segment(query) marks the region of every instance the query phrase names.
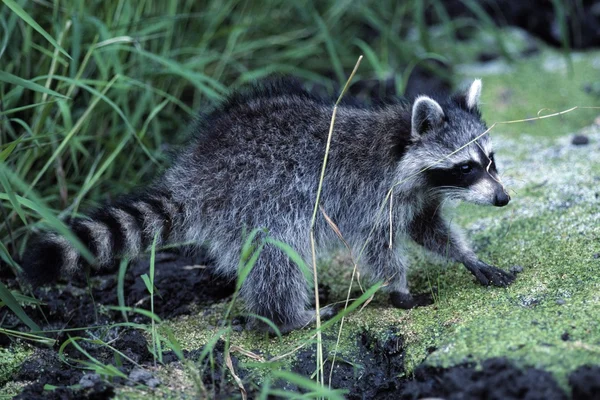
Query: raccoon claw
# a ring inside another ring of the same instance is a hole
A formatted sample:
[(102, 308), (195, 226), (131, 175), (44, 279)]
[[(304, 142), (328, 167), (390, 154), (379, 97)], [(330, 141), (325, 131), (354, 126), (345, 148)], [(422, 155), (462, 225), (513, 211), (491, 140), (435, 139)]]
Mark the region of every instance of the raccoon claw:
[(404, 293), (396, 291), (390, 293), (390, 299), (393, 306), (397, 308), (406, 309), (411, 309), (417, 307), (427, 306), (433, 304), (433, 298), (431, 293), (426, 293), (413, 295), (409, 293)]
[(481, 261), (474, 265), (466, 265), (467, 269), (475, 276), (479, 283), (485, 286), (493, 285), (500, 287), (505, 287), (511, 284), (515, 280), (516, 276), (513, 274), (492, 266), (486, 264)]

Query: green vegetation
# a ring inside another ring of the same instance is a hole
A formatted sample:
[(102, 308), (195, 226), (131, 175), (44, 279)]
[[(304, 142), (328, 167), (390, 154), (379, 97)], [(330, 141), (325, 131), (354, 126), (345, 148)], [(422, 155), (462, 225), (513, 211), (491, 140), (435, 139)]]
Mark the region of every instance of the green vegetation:
[(20, 366), (23, 361), (31, 354), (31, 350), (27, 347), (23, 346), (15, 346), (8, 349), (0, 348), (0, 384), (3, 385), (10, 380), (12, 373), (16, 371)]
[[(528, 60), (509, 62), (523, 47), (521, 35), (494, 28), (485, 18), (449, 20), (436, 0), (431, 3), (441, 24), (435, 29), (424, 27), (422, 2), (378, 1), (377, 7), (351, 2), (320, 3), (275, 1), (257, 6), (242, 1), (178, 2), (33, 2), (5, 0), (0, 8), (0, 243), (0, 264), (18, 274), (19, 266), (11, 256), (24, 253), (32, 228), (47, 226), (65, 230), (56, 217), (67, 217), (147, 182), (168, 164), (168, 150), (181, 143), (197, 110), (206, 110), (235, 87), (273, 73), (289, 73), (329, 90), (344, 83), (359, 54), (366, 56), (355, 80), (394, 77), (400, 94), (413, 68), (429, 59), (467, 65), (451, 77), (457, 85), (481, 72), (483, 80), (484, 119), (491, 123), (527, 118), (582, 106), (600, 105), (599, 100), (581, 90), (596, 77), (599, 53), (575, 54), (569, 60), (555, 50), (544, 49)], [(596, 180), (600, 173), (599, 128), (591, 127), (599, 110), (581, 109), (558, 117), (495, 127), (492, 133), (505, 178), (515, 192), (512, 205), (502, 210), (460, 205), (453, 220), (467, 228), (483, 259), (504, 269), (518, 264), (525, 268), (514, 285), (506, 289), (479, 287), (461, 265), (442, 266), (414, 252), (415, 269), (409, 279), (415, 293), (437, 287), (437, 304), (431, 307), (405, 311), (389, 308), (386, 296), (378, 294), (366, 308), (347, 315), (337, 355), (352, 357), (357, 334), (365, 330), (379, 336), (392, 326), (406, 338), (408, 371), (423, 361), (441, 366), (505, 355), (523, 366), (531, 365), (550, 370), (564, 383), (566, 375), (579, 365), (599, 362), (600, 348), (598, 258), (594, 258), (599, 231)], [(240, 305), (215, 304), (208, 318), (201, 312), (166, 321), (152, 319), (152, 326), (129, 326), (145, 330), (159, 364), (162, 350), (197, 349), (223, 335), (229, 344), (272, 357), (291, 353), (277, 362), (289, 367), (300, 345), (312, 346), (312, 331), (297, 331), (279, 339), (217, 325), (224, 315), (235, 315)], [(333, 299), (344, 300), (353, 267), (343, 253), (321, 263), (320, 282), (331, 285)], [(203, 393), (197, 378), (199, 365), (160, 366), (158, 374), (180, 393)], [(18, 343), (0, 351), (0, 385), (5, 383), (31, 351)], [(501, 53), (499, 73), (489, 74), (471, 65), (482, 45)], [(32, 299), (1, 286), (0, 307), (36, 302)], [(458, 45), (453, 36), (458, 28), (467, 26), (482, 28), (481, 37)], [(580, 148), (569, 147), (568, 136), (583, 128), (593, 144)], [(325, 348), (334, 349), (338, 324), (325, 330)], [(91, 365), (106, 376), (119, 376), (113, 365)], [(262, 382), (270, 370), (257, 368), (255, 380)], [(153, 296), (153, 271), (144, 280)], [(17, 389), (9, 384), (0, 393), (7, 396)], [(242, 362), (257, 362), (250, 357), (239, 355)], [(304, 380), (296, 384), (316, 390)], [(351, 296), (361, 295), (356, 284)], [(299, 377), (283, 375), (289, 382)]]

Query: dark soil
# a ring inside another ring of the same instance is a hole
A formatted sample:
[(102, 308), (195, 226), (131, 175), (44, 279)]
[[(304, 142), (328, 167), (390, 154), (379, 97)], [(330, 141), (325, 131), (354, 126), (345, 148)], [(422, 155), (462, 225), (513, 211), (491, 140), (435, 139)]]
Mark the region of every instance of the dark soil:
[[(449, 400), (525, 399), (530, 400), (587, 400), (600, 399), (600, 367), (586, 366), (579, 368), (570, 375), (569, 382), (572, 392), (571, 398), (560, 388), (550, 373), (534, 368), (519, 369), (505, 358), (495, 358), (484, 361), (479, 369), (473, 362), (449, 368), (421, 366), (408, 378), (404, 377), (404, 354), (401, 338), (392, 334), (388, 340), (382, 341), (363, 334), (358, 337), (357, 355), (351, 359), (337, 358), (334, 369), (332, 387), (347, 390), (347, 399), (389, 399), (414, 400), (426, 398), (441, 398)], [(38, 350), (35, 357), (25, 363), (14, 379), (33, 382), (16, 399), (98, 399), (111, 398), (114, 394), (114, 385), (133, 384), (121, 379), (106, 382), (96, 375), (72, 370), (58, 360), (56, 352), (49, 350)], [(221, 399), (240, 398), (239, 389), (231, 380), (224, 366), (224, 341), (219, 341), (212, 352), (215, 367), (210, 367), (208, 358), (199, 360), (202, 349), (185, 352), (185, 357), (200, 366), (201, 377), (209, 397)], [(308, 349), (298, 353), (293, 372), (307, 376), (313, 373), (315, 366), (314, 349)], [(252, 379), (252, 373), (240, 367), (236, 356), (232, 354), (233, 368), (242, 380), (250, 398), (257, 397), (261, 390)], [(122, 367), (123, 371), (129, 374), (131, 380), (153, 387), (161, 383), (150, 372), (142, 371), (146, 376), (142, 381), (133, 379), (136, 369)], [(301, 388), (287, 382), (276, 382), (275, 386), (290, 392), (304, 392)], [(168, 352), (165, 356), (165, 363), (176, 362), (176, 357)], [(60, 387), (54, 390), (43, 390), (45, 383)], [(332, 363), (327, 361), (325, 370), (327, 377)], [(75, 390), (69, 386), (79, 384), (85, 388)], [(146, 342), (142, 336), (140, 343)]]
[(597, 366), (583, 366), (574, 371), (569, 378), (569, 383), (572, 389), (572, 393), (573, 399), (600, 399), (600, 366), (596, 365)]
[(406, 382), (401, 392), (401, 399), (416, 399), (430, 397), (442, 397), (448, 399), (499, 399), (560, 400), (569, 398), (559, 386), (550, 373), (534, 368), (519, 369), (504, 358), (493, 358), (483, 362), (480, 370), (475, 369), (475, 364), (466, 364), (447, 369), (428, 367), (422, 367), (417, 369), (413, 380)]
[[(90, 387), (80, 390), (75, 390), (69, 386), (79, 384), (84, 375), (83, 371), (69, 367), (58, 359), (58, 354), (55, 350), (47, 349), (39, 349), (32, 358), (23, 364), (20, 371), (14, 378), (17, 381), (34, 382), (27, 386), (15, 399), (25, 400), (42, 399), (105, 399), (113, 397), (114, 393), (114, 389), (113, 385), (101, 379), (97, 379)], [(58, 387), (54, 390), (43, 390), (46, 384)]]
[[(44, 304), (40, 309), (27, 308), (26, 311), (36, 322), (47, 321), (46, 329), (71, 328), (105, 324), (122, 320), (120, 311), (103, 311), (102, 315), (97, 312), (99, 304), (116, 306), (118, 302), (117, 295), (117, 272), (113, 270), (86, 278), (74, 277), (64, 284), (36, 288), (33, 295)], [(156, 256), (154, 284), (157, 289), (154, 298), (154, 311), (160, 318), (168, 318), (188, 313), (191, 305), (211, 304), (228, 298), (234, 292), (234, 282), (209, 273), (210, 260), (201, 257), (195, 258), (183, 257), (174, 253), (161, 253)], [(124, 281), (125, 306), (150, 309), (150, 295), (140, 275), (149, 274), (149, 260), (141, 260), (129, 265)], [(17, 284), (14, 280), (7, 282), (9, 286)], [(135, 315), (131, 318), (135, 321), (142, 318)], [(88, 282), (92, 289), (88, 290)]]
[[(404, 352), (402, 338), (390, 331), (385, 340), (374, 338), (365, 333), (359, 336), (357, 342), (357, 354), (350, 359), (336, 359), (331, 387), (348, 390), (347, 399), (390, 399), (413, 400), (429, 398), (465, 400), (510, 399), (545, 400), (561, 400), (570, 398), (561, 388), (550, 373), (536, 368), (528, 368), (520, 369), (505, 358), (494, 358), (483, 361), (479, 369), (475, 363), (467, 363), (449, 368), (425, 366), (418, 367), (412, 376), (404, 377)], [(574, 371), (569, 377), (569, 383), (572, 390), (572, 400), (600, 399), (600, 366), (584, 366)], [(313, 373), (315, 368), (315, 349), (300, 352), (293, 371), (305, 376)], [(286, 390), (299, 391), (298, 387), (288, 384), (283, 386)], [(326, 377), (331, 367), (331, 361), (325, 363)]]
[[(54, 349), (38, 349), (15, 376), (15, 380), (32, 382), (19, 397), (23, 399), (46, 398), (51, 399), (88, 398), (109, 398), (113, 392), (113, 385), (89, 374), (84, 377), (84, 370), (68, 365), (58, 359), (58, 346), (71, 336), (90, 337), (89, 332), (111, 344), (137, 363), (149, 365), (154, 361), (146, 339), (140, 331), (122, 327), (101, 327), (124, 321), (121, 312), (108, 310), (100, 305), (114, 306), (118, 304), (116, 271), (106, 271), (99, 275), (91, 276), (89, 280), (76, 277), (65, 283), (34, 289), (34, 296), (43, 303), (39, 308), (26, 307), (27, 314), (45, 330), (59, 330), (47, 335), (58, 340)], [(157, 254), (154, 280), (157, 292), (154, 297), (154, 311), (161, 319), (189, 313), (192, 305), (202, 306), (229, 299), (234, 290), (234, 283), (210, 274), (206, 266), (211, 261), (203, 258), (186, 258), (174, 253)], [(149, 260), (142, 260), (130, 265), (124, 278), (124, 293), (126, 306), (150, 309), (150, 295), (140, 275), (149, 274)], [(102, 346), (89, 345), (85, 342), (77, 342), (92, 356), (106, 364), (119, 365), (121, 361), (116, 359), (113, 352)], [(27, 330), (25, 326), (5, 307), (0, 313), (1, 325), (6, 328)], [(149, 323), (149, 319), (138, 314), (132, 314), (128, 317), (130, 322)], [(65, 353), (79, 359), (86, 359), (72, 346), (67, 346)], [(127, 375), (134, 373), (133, 365), (125, 361), (120, 370)], [(8, 337), (1, 335), (0, 345), (7, 345), (11, 342)], [(67, 387), (80, 383), (85, 389), (77, 391)], [(52, 391), (42, 390), (46, 384), (60, 387)], [(18, 286), (14, 279), (7, 279), (8, 288)], [(126, 380), (118, 379), (112, 384), (126, 384)], [(62, 329), (82, 328), (76, 331), (62, 331)]]
[[(349, 390), (348, 399), (375, 399), (390, 391), (395, 392), (401, 381), (399, 376), (404, 374), (404, 356), (403, 339), (390, 330), (387, 340), (381, 340), (373, 337), (366, 333), (361, 334), (357, 339), (356, 353), (347, 358), (337, 356), (335, 361), (331, 384), (331, 388), (345, 389)], [(302, 350), (297, 356), (297, 360), (292, 371), (306, 377), (312, 375), (315, 369), (316, 363), (315, 357), (316, 348)], [(324, 372), (329, 377), (331, 367), (331, 360), (326, 360)], [(288, 383), (283, 385), (284, 390), (299, 391), (299, 388)]]
[[(553, 1), (526, 1), (504, 0), (492, 0), (488, 1), (476, 2), (478, 7), (482, 10), (499, 26), (517, 26), (536, 36), (552, 46), (560, 47), (564, 46), (560, 14), (564, 12), (568, 43), (571, 48), (584, 49), (600, 46), (600, 3), (594, 0), (568, 0), (559, 2), (563, 10), (557, 10)], [(471, 3), (463, 0), (444, 0), (443, 3), (450, 18), (469, 17), (477, 19), (477, 15)], [(432, 24), (440, 22), (434, 11), (434, 7), (431, 7), (427, 16), (428, 22)], [(477, 29), (474, 24), (472, 28), (466, 28), (458, 38), (466, 38), (470, 36), (468, 31)]]

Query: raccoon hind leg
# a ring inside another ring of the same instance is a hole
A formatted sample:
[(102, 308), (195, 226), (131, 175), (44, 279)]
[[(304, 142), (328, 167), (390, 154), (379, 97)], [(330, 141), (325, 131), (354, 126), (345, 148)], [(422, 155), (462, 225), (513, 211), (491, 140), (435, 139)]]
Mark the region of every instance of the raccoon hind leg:
[[(279, 329), (282, 334), (310, 325), (315, 320), (315, 312), (307, 309), (308, 299), (308, 288), (306, 278), (298, 266), (293, 263), (281, 250), (271, 245), (266, 245), (263, 249), (258, 260), (242, 285), (240, 294), (244, 301), (249, 312), (271, 320)], [(259, 320), (255, 320), (251, 323), (251, 327), (269, 331), (269, 326)], [(328, 308), (323, 314), (325, 318), (330, 315)]]

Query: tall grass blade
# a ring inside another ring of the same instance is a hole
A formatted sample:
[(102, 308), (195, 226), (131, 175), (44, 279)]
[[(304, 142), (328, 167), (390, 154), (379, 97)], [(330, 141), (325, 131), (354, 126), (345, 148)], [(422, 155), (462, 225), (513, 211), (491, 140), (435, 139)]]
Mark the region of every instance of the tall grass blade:
[[(126, 306), (125, 301), (124, 290), (124, 286), (125, 276), (129, 262), (125, 257), (120, 261), (118, 274), (117, 279), (117, 295), (118, 303), (120, 307), (125, 308)], [(127, 314), (123, 309), (121, 312), (123, 317), (126, 322), (128, 322)]]
[(40, 327), (28, 316), (12, 294), (4, 284), (0, 281), (0, 299), (19, 319), (22, 322), (26, 325), (33, 331), (41, 331)]
[(3, 188), (8, 197), (8, 199), (14, 210), (18, 215), (23, 223), (27, 226), (27, 221), (23, 210), (19, 202), (17, 201), (15, 193), (12, 189), (7, 177), (4, 172), (0, 171), (0, 184)]
[[(36, 212), (52, 226), (59, 234), (63, 236), (73, 244), (77, 250), (88, 262), (93, 263), (94, 257), (87, 248), (70, 230), (64, 223), (53, 214), (33, 192), (29, 192), (29, 196), (32, 200), (16, 195), (17, 201), (23, 206)], [(11, 181), (22, 191), (27, 190), (26, 184), (19, 179), (10, 169), (6, 168), (4, 164), (0, 161), (0, 173), (6, 173)], [(0, 199), (9, 200), (8, 195), (0, 192)]]
[[(558, 21), (563, 54), (568, 67), (569, 73), (571, 76), (574, 72), (573, 63), (571, 52), (571, 43), (569, 33), (569, 27), (567, 19), (567, 9), (568, 5), (563, 2), (559, 0), (551, 0), (554, 10), (556, 20)], [(576, 17), (573, 17), (574, 22)]]
[(29, 25), (39, 33), (49, 42), (64, 55), (70, 59), (72, 59), (70, 55), (59, 45), (57, 41), (40, 26), (19, 4), (12, 0), (2, 0), (5, 5), (9, 8)]
[(421, 0), (414, 2), (414, 9), (413, 16), (417, 26), (419, 33), (420, 40), (422, 45), (427, 52), (431, 51), (431, 45), (430, 40), (429, 29), (426, 24), (425, 17), (425, 10), (428, 5), (426, 0)]
[(65, 99), (69, 98), (53, 90), (47, 88), (43, 86), (30, 81), (11, 74), (7, 72), (0, 70), (0, 81), (15, 85), (21, 86), (27, 89), (43, 93), (49, 95)]
[(310, 241), (312, 257), (313, 277), (313, 286), (315, 302), (315, 319), (317, 330), (317, 370), (319, 374), (317, 381), (324, 386), (324, 380), (323, 365), (324, 365), (322, 344), (321, 329), (320, 309), (318, 287), (318, 278), (316, 258), (316, 248), (314, 234), (314, 230), (318, 208), (320, 204), (320, 199), (328, 158), (338, 106), (349, 87), (352, 80), (358, 69), (363, 57), (361, 54), (358, 59), (352, 72), (346, 82), (333, 108), (324, 156), (314, 205), (314, 209), (310, 225)]
[[(85, 85), (81, 85), (91, 92), (97, 95), (73, 127), (64, 138), (61, 143), (38, 173), (30, 185), (30, 189), (38, 182), (53, 162), (62, 152), (72, 138), (82, 127), (84, 123), (88, 118), (100, 100), (102, 99), (115, 108), (122, 117), (133, 133), (133, 128), (128, 123), (126, 118), (117, 106), (109, 99), (105, 95), (106, 93), (118, 78), (120, 76), (116, 75), (105, 87), (101, 93)], [(63, 78), (64, 80), (71, 81), (69, 78)], [(56, 79), (62, 79), (59, 77), (53, 77)]]
[(46, 346), (52, 346), (56, 344), (56, 340), (42, 336), (38, 334), (24, 332), (3, 328), (0, 327), (0, 333), (10, 337), (12, 337), (40, 344)]
[[(150, 276), (145, 279), (144, 278), (146, 274), (142, 275), (142, 279), (143, 279), (150, 294), (151, 309), (151, 313), (154, 314), (154, 278), (155, 272), (156, 250), (156, 245), (160, 232), (156, 232), (153, 241), (151, 248), (150, 267)], [(151, 321), (151, 329), (153, 348), (153, 357), (155, 368), (157, 355), (160, 361), (162, 361), (162, 352), (160, 349), (160, 340), (157, 333), (156, 328), (155, 320), (153, 318)]]
[(5, 262), (12, 268), (16, 275), (21, 271), (21, 269), (9, 254), (8, 250), (4, 244), (4, 243), (0, 242), (0, 258)]
[[(50, 100), (48, 101), (47, 101), (36, 103), (14, 108), (8, 110), (0, 111), (0, 116), (5, 115), (9, 115), (9, 114), (21, 112), (29, 109), (50, 104), (55, 103), (59, 100)], [(61, 95), (57, 93), (60, 97), (65, 97)], [(43, 89), (43, 86), (39, 86), (42, 87)], [(30, 81), (25, 81), (28, 82)]]
[(480, 3), (474, 0), (463, 0), (463, 4), (474, 14), (481, 23), (489, 29), (494, 36), (500, 52), (505, 59), (506, 59), (512, 62), (513, 58), (508, 50), (504, 39), (502, 33), (493, 20), (484, 9)]
[(339, 57), (337, 53), (336, 47), (334, 43), (331, 35), (327, 26), (319, 14), (315, 12), (314, 14), (314, 18), (320, 30), (324, 40), (327, 50), (329, 54), (332, 65), (337, 78), (340, 83), (345, 81), (345, 76), (343, 71), (343, 67)]
[(264, 242), (262, 239), (258, 245), (254, 241), (259, 232), (264, 232), (264, 229), (257, 228), (252, 231), (243, 244), (241, 252), (236, 285), (236, 291), (239, 291), (258, 259), (258, 258), (264, 247)]
[[(106, 308), (110, 310), (114, 310), (116, 311), (136, 313), (155, 321), (157, 323), (161, 323), (162, 321), (160, 317), (148, 310), (140, 308), (125, 306), (127, 307), (115, 306), (107, 306)], [(132, 323), (125, 323), (120, 325), (126, 326)], [(119, 325), (118, 323), (114, 325)]]
[(355, 310), (359, 307), (364, 304), (383, 286), (382, 282), (377, 283), (366, 290), (360, 297), (355, 300), (346, 308), (341, 311), (336, 315), (322, 324), (321, 329), (324, 330), (331, 326), (335, 325), (339, 321), (344, 317)]
[(312, 288), (313, 282), (312, 277), (312, 273), (310, 269), (306, 264), (304, 260), (296, 250), (286, 243), (271, 238), (267, 238), (266, 243), (273, 245), (278, 248), (285, 253), (288, 258), (300, 269), (305, 277), (306, 281), (310, 288)]

